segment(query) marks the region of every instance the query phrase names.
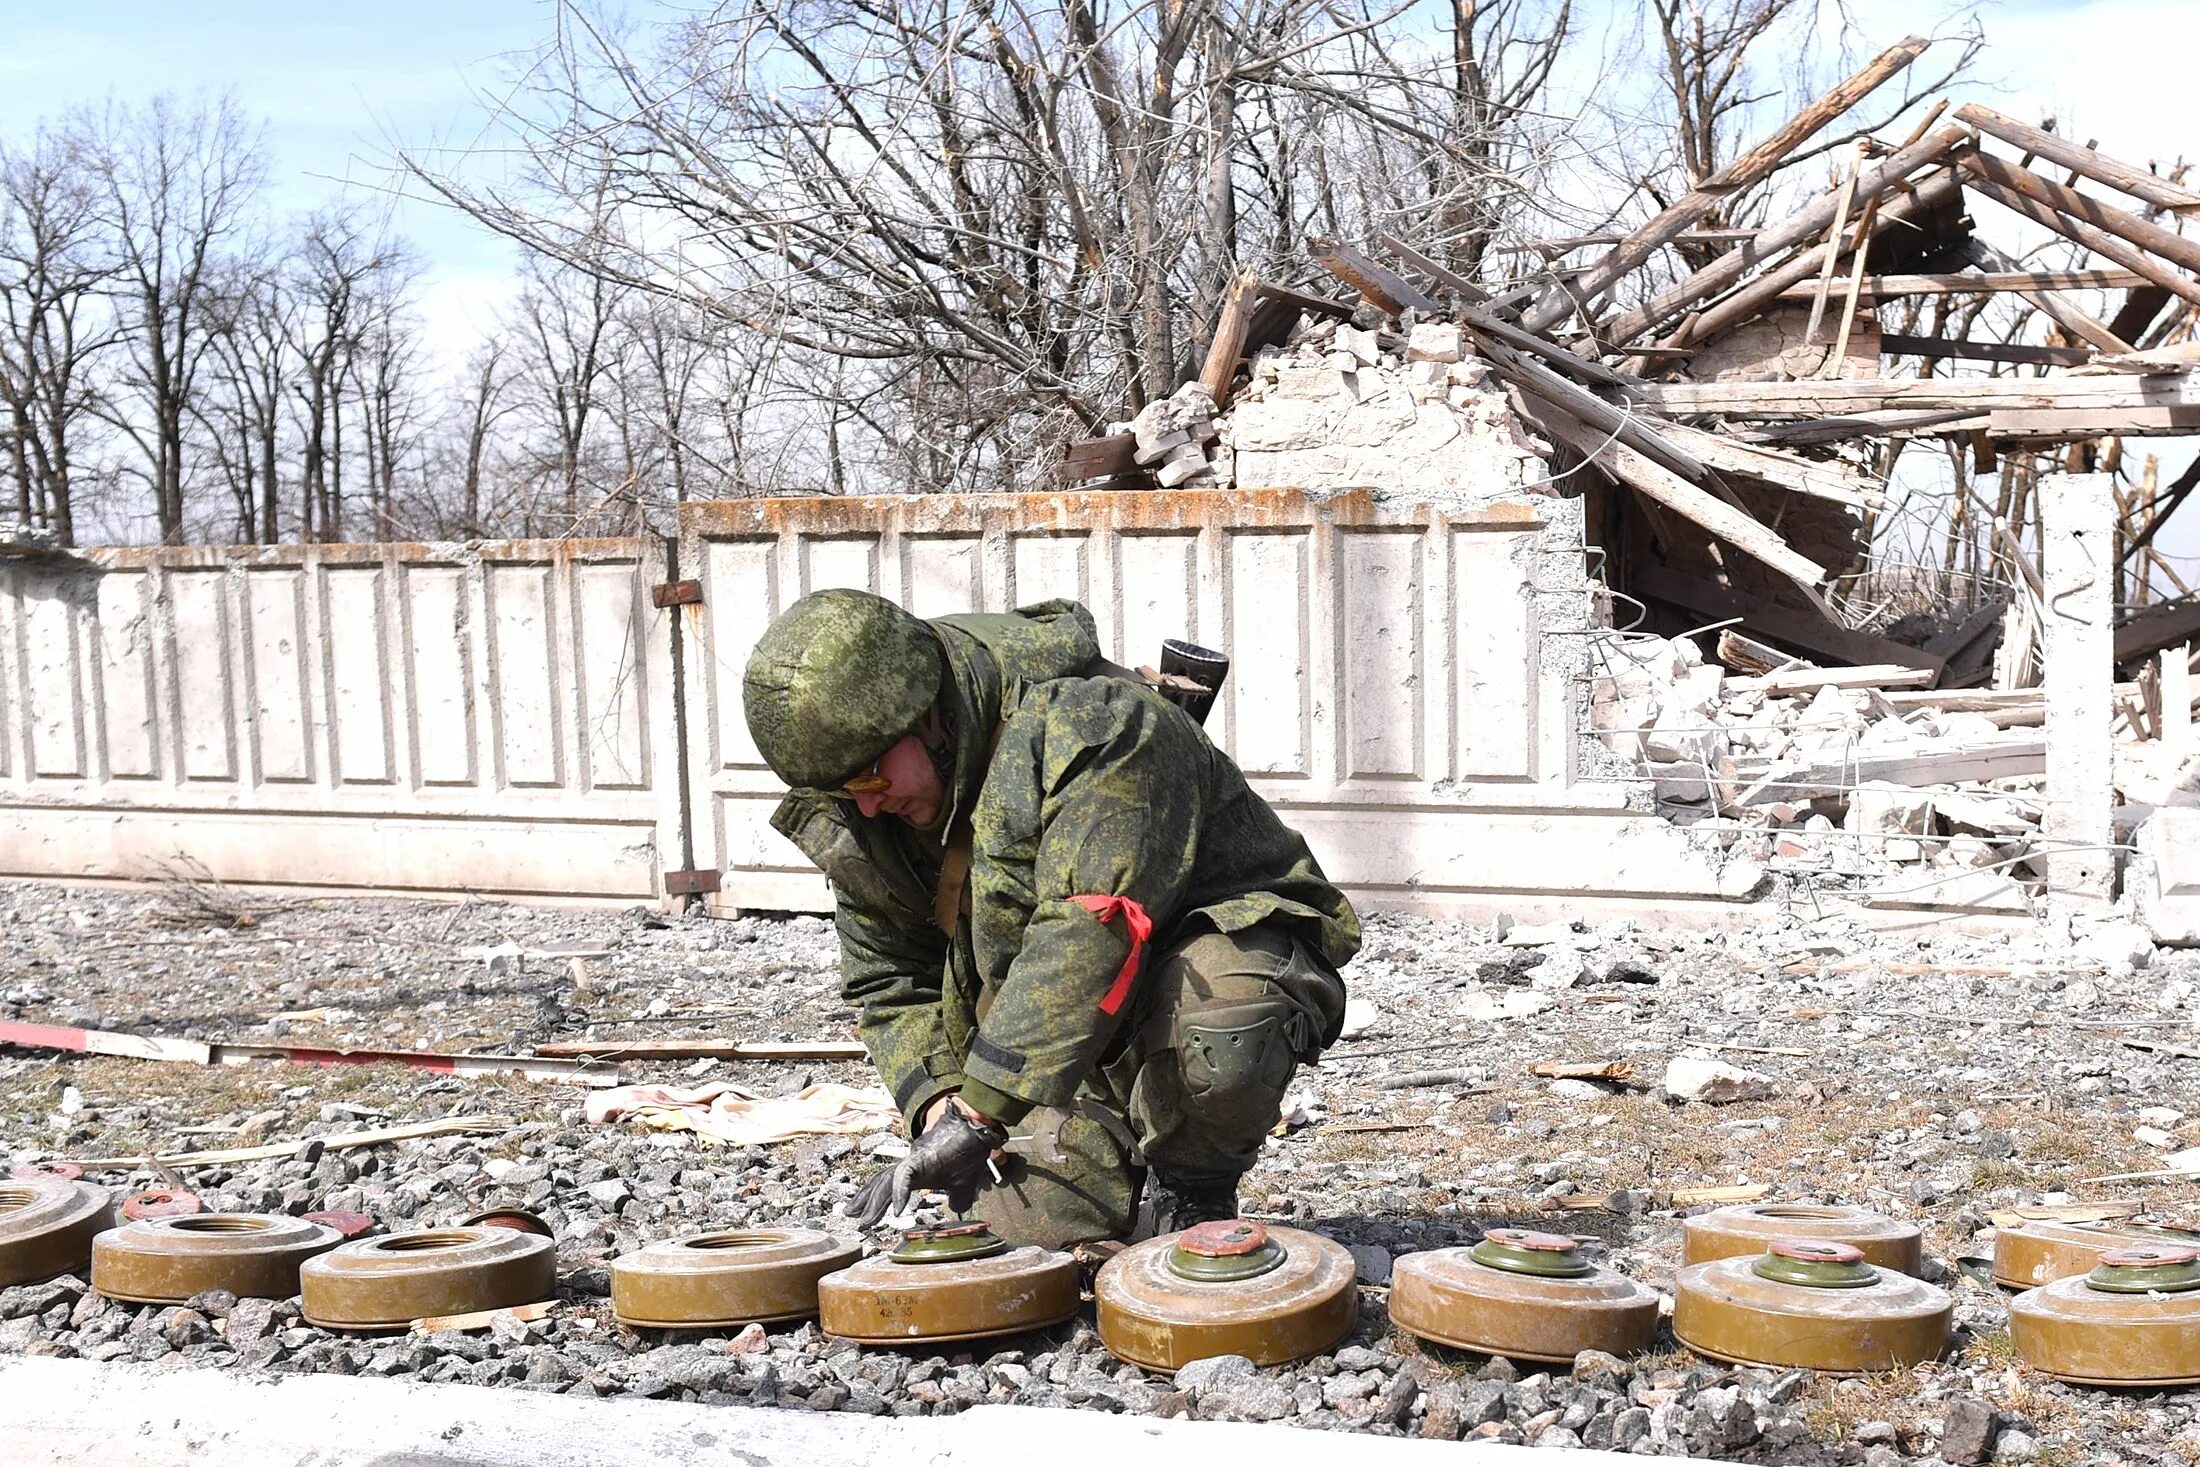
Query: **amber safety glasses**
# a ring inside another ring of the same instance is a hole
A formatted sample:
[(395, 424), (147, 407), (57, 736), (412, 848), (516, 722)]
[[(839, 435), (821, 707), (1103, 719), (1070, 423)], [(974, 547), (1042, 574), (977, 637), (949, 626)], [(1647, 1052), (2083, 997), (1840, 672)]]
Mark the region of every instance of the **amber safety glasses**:
[(837, 797), (853, 798), (858, 796), (884, 794), (892, 788), (892, 779), (882, 774), (879, 767), (881, 761), (875, 761), (869, 770), (850, 777), (839, 789), (826, 792)]

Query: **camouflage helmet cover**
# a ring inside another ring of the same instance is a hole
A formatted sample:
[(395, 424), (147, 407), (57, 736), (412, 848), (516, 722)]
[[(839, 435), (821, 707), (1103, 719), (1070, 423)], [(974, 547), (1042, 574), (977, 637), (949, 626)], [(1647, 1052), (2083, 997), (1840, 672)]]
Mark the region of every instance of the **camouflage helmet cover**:
[(789, 786), (831, 789), (844, 783), (889, 750), (934, 705), (942, 679), (942, 658), (936, 636), (925, 623), (890, 601), (864, 591), (829, 588), (800, 598), (767, 628), (748, 661), (743, 685), (747, 727), (766, 762)]

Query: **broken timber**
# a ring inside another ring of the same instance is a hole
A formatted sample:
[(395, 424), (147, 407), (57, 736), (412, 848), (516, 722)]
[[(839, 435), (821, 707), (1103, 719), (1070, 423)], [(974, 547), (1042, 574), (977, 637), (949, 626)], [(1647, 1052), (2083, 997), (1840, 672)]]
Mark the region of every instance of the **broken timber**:
[(507, 1074), (535, 1080), (578, 1080), (593, 1084), (617, 1084), (618, 1075), (586, 1060), (522, 1055), (445, 1053), (426, 1051), (364, 1050), (192, 1040), (0, 1020), (0, 1045), (50, 1051), (105, 1055), (200, 1065), (241, 1065), (267, 1059), (320, 1067), (387, 1063), (451, 1075)]
[(1799, 765), (1755, 759), (1735, 760), (1735, 779), (1749, 786), (1751, 798), (1790, 801), (1837, 796), (1862, 783), (1884, 783), (1912, 786), (2036, 776), (2046, 771), (2045, 738), (2022, 736), (2003, 739), (1946, 742), (1909, 752), (1864, 752)]
[[(1602, 294), (1738, 192), (1774, 173), (1797, 147), (1905, 69), (1930, 45), (1927, 38), (1912, 36), (1888, 49), (1784, 124), (1775, 133), (1702, 182), (1577, 277), (1575, 288), (1591, 298)], [(1569, 304), (1553, 300), (1531, 312), (1523, 323), (1531, 331), (1544, 332), (1561, 323), (1572, 312)], [(1769, 258), (1784, 246), (1769, 244), (1761, 237), (1732, 252), (1733, 257)], [(1613, 334), (1612, 340), (1623, 343), (1642, 331), (1639, 325), (1626, 335)]]
[(2093, 410), (2126, 414), (2147, 408), (2188, 408), (2200, 406), (2200, 384), (2188, 370), (2177, 370), (2139, 377), (2117, 375), (2027, 377), (1648, 383), (1639, 390), (1645, 406), (1658, 413), (1774, 418), (1901, 411), (1910, 412), (1957, 411), (1982, 414), (2005, 410)]
[[(2083, 289), (2134, 289), (2150, 283), (2143, 276), (2128, 270), (2082, 269), (2076, 270), (1998, 271), (1946, 274), (1894, 274), (1864, 277), (1859, 286), (1860, 297), (1868, 302), (1909, 297)], [(1796, 286), (1783, 291), (1778, 298), (1784, 302), (1809, 301), (1815, 293), (1811, 287)]]
[[(1666, 320), (1738, 283), (1754, 266), (1779, 257), (1785, 250), (1822, 236), (1832, 221), (1837, 201), (1830, 194), (1761, 233), (1753, 243), (1735, 249), (1610, 323), (1604, 336), (1615, 346), (1624, 346)], [(1950, 126), (1899, 152), (1858, 177), (1857, 192), (1862, 197), (1876, 197), (1919, 170), (1938, 162), (1965, 143), (1964, 130)]]
[(1842, 628), (1829, 621), (1754, 598), (1742, 596), (1704, 580), (1655, 565), (1643, 565), (1634, 572), (1635, 586), (1642, 594), (1714, 618), (1737, 617), (1750, 632), (1804, 648), (1825, 657), (1855, 665), (1886, 664), (1927, 668), (1937, 673), (1944, 661), (1929, 652), (1867, 633)]

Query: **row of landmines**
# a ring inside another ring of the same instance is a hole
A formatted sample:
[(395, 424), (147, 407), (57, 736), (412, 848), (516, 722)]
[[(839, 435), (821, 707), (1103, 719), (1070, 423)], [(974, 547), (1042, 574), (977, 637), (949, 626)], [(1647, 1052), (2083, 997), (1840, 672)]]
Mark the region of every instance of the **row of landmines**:
[[(420, 1321), (536, 1304), (556, 1293), (555, 1242), (531, 1213), (486, 1214), (461, 1226), (344, 1239), (370, 1219), (197, 1212), (118, 1219), (107, 1190), (64, 1175), (29, 1175), (0, 1184), (0, 1288), (89, 1268), (94, 1291), (122, 1301), (176, 1305), (217, 1289), (238, 1297), (299, 1298), (306, 1321), (329, 1330), (402, 1330)], [(911, 1345), (1008, 1335), (1064, 1323), (1082, 1307), (1082, 1267), (1074, 1254), (1004, 1241), (977, 1222), (915, 1231), (884, 1253), (814, 1230), (713, 1231), (647, 1245), (611, 1266), (612, 1313), (632, 1328), (718, 1329), (817, 1317), (825, 1334), (870, 1345)], [(1671, 1326), (1680, 1345), (1722, 1362), (1858, 1373), (1917, 1365), (1938, 1357), (1950, 1342), (1953, 1297), (1923, 1279), (1919, 1229), (1857, 1208), (1769, 1204), (1718, 1209), (1686, 1220)], [(1122, 1360), (1160, 1371), (1227, 1354), (1280, 1365), (1335, 1348), (1356, 1324), (1359, 1285), (1351, 1252), (1317, 1233), (1239, 1220), (1204, 1224), (1116, 1251), (1099, 1266), (1091, 1287), (1102, 1344)], [(2059, 1379), (2116, 1387), (2200, 1382), (2200, 1233), (2130, 1224), (2027, 1222), (1997, 1233), (1994, 1279), (2021, 1292), (2009, 1307), (2014, 1344), (2025, 1361)], [(1486, 1354), (1563, 1363), (1590, 1349), (1625, 1357), (1653, 1349), (1664, 1301), (1653, 1289), (1591, 1261), (1571, 1236), (1493, 1228), (1477, 1244), (1405, 1254), (1394, 1263), (1389, 1319), (1414, 1336)]]

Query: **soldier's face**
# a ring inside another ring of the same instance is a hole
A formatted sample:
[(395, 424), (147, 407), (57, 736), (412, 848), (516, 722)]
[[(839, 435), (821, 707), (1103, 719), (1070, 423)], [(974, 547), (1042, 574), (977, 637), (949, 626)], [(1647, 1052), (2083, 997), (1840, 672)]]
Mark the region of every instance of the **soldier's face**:
[(945, 792), (931, 759), (920, 739), (914, 734), (904, 736), (878, 761), (878, 774), (891, 782), (883, 792), (853, 795), (857, 807), (867, 819), (882, 814), (896, 816), (921, 829), (932, 827), (939, 819)]

